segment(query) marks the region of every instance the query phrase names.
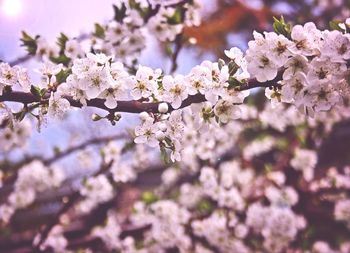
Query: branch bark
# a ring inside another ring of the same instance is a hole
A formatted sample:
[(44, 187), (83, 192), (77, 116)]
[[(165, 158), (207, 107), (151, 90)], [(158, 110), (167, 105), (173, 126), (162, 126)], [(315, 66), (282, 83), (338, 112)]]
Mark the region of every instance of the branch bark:
[[(104, 105), (105, 99), (96, 98), (87, 101), (87, 107), (93, 107), (98, 108), (109, 112), (110, 113), (122, 112), (131, 113), (140, 113), (144, 111), (154, 113), (158, 113), (158, 108), (159, 102), (142, 102), (133, 100), (127, 101), (118, 101), (117, 107), (113, 109), (110, 109)], [(41, 102), (39, 98), (30, 93), (11, 91), (13, 92), (4, 93), (0, 97), (0, 102), (16, 102), (26, 104), (37, 102)], [(250, 79), (247, 83), (235, 88), (238, 91), (250, 90), (250, 89), (262, 87), (263, 88), (274, 86), (276, 86), (278, 81), (281, 80), (281, 73), (279, 73), (275, 79), (261, 83), (254, 79)], [(180, 108), (184, 108), (192, 104), (197, 103), (205, 102), (206, 100), (203, 94), (197, 94), (195, 95), (191, 95), (186, 99), (181, 104)], [(64, 96), (69, 102), (71, 106), (81, 108), (83, 107), (83, 104), (69, 96)], [(174, 110), (169, 103), (169, 111)]]

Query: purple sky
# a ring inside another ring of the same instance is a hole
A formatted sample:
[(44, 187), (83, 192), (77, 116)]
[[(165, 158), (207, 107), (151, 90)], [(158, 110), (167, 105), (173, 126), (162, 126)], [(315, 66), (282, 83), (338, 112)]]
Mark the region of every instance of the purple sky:
[[(0, 0), (0, 59), (11, 60), (25, 53), (20, 46), (19, 38), (21, 30), (25, 30), (31, 34), (41, 34), (50, 41), (54, 41), (56, 36), (62, 31), (71, 36), (75, 36), (82, 32), (92, 30), (95, 22), (103, 22), (113, 17), (112, 3), (117, 0), (74, 0), (70, 1), (64, 0)], [(17, 7), (16, 3), (20, 3), (21, 7), (17, 14), (10, 16), (11, 12), (16, 12)]]

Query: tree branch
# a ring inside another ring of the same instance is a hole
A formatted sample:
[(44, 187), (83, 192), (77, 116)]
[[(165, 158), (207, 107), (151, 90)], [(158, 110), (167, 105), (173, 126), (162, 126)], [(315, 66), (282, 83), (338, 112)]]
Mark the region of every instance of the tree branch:
[[(100, 98), (96, 98), (87, 101), (87, 107), (93, 107), (98, 108), (109, 112), (110, 113), (120, 112), (135, 113), (140, 113), (144, 111), (154, 113), (158, 113), (158, 108), (159, 102), (142, 102), (133, 100), (129, 101), (118, 101), (118, 104), (116, 108), (112, 109), (107, 108), (104, 104), (105, 100)], [(0, 98), (0, 102), (16, 102), (26, 104), (37, 102), (43, 102), (38, 98), (31, 93), (19, 92), (14, 91), (12, 92), (4, 93)], [(262, 83), (259, 82), (255, 79), (250, 79), (247, 83), (235, 88), (238, 91), (242, 91), (260, 87), (266, 88), (267, 87), (276, 86), (278, 81), (281, 80), (282, 75), (280, 72), (275, 79)], [(180, 108), (183, 108), (195, 103), (200, 103), (206, 101), (204, 95), (200, 94), (190, 96), (182, 102)], [(69, 96), (64, 96), (69, 102), (71, 106), (81, 108), (83, 107), (83, 104)], [(174, 110), (169, 103), (169, 111)]]
[[(55, 225), (59, 223), (60, 217), (70, 209), (79, 198), (80, 197), (80, 193), (81, 192), (77, 191), (70, 196), (68, 200), (62, 207), (56, 215), (49, 224), (46, 225), (43, 229), (40, 234), (40, 239), (38, 243), (33, 247), (35, 251), (36, 250), (41, 251), (41, 247), (48, 237), (50, 232)], [(109, 169), (112, 165), (113, 164), (113, 160), (107, 164), (102, 164), (100, 169), (95, 173), (94, 172), (93, 177), (97, 176), (103, 173)]]

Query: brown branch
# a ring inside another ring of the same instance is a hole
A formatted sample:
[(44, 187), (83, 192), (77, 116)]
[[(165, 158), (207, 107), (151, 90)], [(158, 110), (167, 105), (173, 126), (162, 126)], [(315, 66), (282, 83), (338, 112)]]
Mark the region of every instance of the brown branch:
[[(98, 108), (109, 112), (110, 113), (120, 112), (135, 113), (145, 112), (158, 113), (158, 108), (159, 102), (142, 102), (133, 100), (129, 101), (118, 101), (118, 104), (116, 108), (112, 109), (107, 108), (104, 104), (105, 100), (100, 98), (96, 98), (87, 101), (87, 107), (93, 107)], [(26, 104), (37, 102), (43, 102), (38, 98), (31, 93), (19, 92), (14, 91), (12, 92), (4, 93), (0, 98), (0, 102), (16, 102)], [(260, 87), (266, 88), (267, 87), (276, 86), (278, 81), (281, 80), (282, 73), (279, 73), (275, 79), (261, 83), (255, 79), (251, 79), (246, 83), (234, 88), (239, 91), (247, 90)], [(195, 103), (200, 103), (206, 101), (204, 95), (200, 94), (190, 96), (182, 102), (180, 108), (183, 108)], [(83, 104), (69, 96), (64, 96), (69, 102), (71, 106), (81, 108), (83, 107)], [(174, 110), (169, 103), (169, 111)]]
[[(62, 207), (56, 215), (49, 224), (46, 225), (40, 233), (40, 238), (39, 242), (35, 245), (34, 245), (33, 249), (39, 251), (42, 249), (40, 249), (43, 244), (46, 240), (48, 238), (49, 234), (54, 226), (59, 223), (60, 217), (70, 209), (79, 198), (80, 197), (80, 193), (81, 192), (77, 191), (75, 193), (70, 196), (67, 202)], [(113, 160), (107, 164), (102, 164), (100, 169), (95, 173), (94, 172), (93, 177), (97, 176), (103, 173), (109, 169), (112, 165), (113, 164)]]
[[(50, 158), (46, 159), (40, 156), (26, 157), (21, 161), (11, 166), (6, 166), (12, 169), (10, 170), (12, 171), (16, 171), (21, 167), (28, 163), (32, 162), (34, 160), (40, 160), (47, 166), (48, 166), (57, 161), (75, 152), (83, 149), (91, 145), (96, 145), (100, 144), (105, 143), (112, 140), (127, 138), (129, 136), (125, 133), (117, 133), (119, 134), (109, 136), (92, 138), (92, 139), (86, 141), (78, 145), (70, 147), (62, 152), (58, 153)], [(4, 183), (4, 185), (8, 185), (13, 183), (16, 179), (17, 178), (17, 174), (13, 174), (5, 178)]]
[(44, 165), (49, 165), (55, 162), (60, 159), (65, 157), (75, 152), (83, 149), (87, 147), (87, 146), (100, 144), (102, 143), (106, 143), (112, 140), (119, 139), (127, 138), (129, 134), (120, 133), (122, 134), (118, 134), (110, 136), (101, 137), (93, 138), (84, 142), (79, 145), (71, 147), (62, 152), (61, 152), (54, 156), (50, 158), (43, 161)]
[(34, 56), (32, 55), (27, 54), (27, 55), (22, 56), (16, 59), (9, 62), (9, 65), (12, 66), (13, 66), (24, 63), (31, 59)]
[(182, 34), (178, 34), (175, 39), (175, 48), (174, 52), (171, 57), (171, 66), (170, 73), (174, 73), (178, 67), (177, 60), (179, 54), (182, 48), (183, 44), (183, 34), (181, 33)]

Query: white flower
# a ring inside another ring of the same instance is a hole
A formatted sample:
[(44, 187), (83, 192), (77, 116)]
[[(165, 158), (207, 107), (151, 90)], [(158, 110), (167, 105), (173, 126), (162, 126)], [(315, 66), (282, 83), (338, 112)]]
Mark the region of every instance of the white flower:
[(112, 165), (111, 171), (113, 176), (113, 180), (118, 183), (119, 182), (124, 183), (132, 181), (136, 178), (136, 175), (134, 169), (129, 165), (125, 163), (119, 163), (119, 164), (114, 162), (113, 167)]
[(182, 111), (180, 110), (175, 110), (177, 111), (173, 111), (170, 116), (166, 123), (167, 123), (166, 133), (171, 138), (180, 139), (183, 137), (184, 129), (184, 124), (182, 118)]
[(108, 26), (107, 30), (105, 32), (105, 36), (107, 41), (114, 43), (118, 43), (119, 42), (125, 37), (130, 35), (130, 32), (124, 24), (114, 21), (113, 21), (109, 23)]
[(300, 99), (304, 96), (304, 92), (305, 88), (308, 84), (305, 74), (301, 72), (297, 72), (297, 73), (287, 80), (283, 80), (282, 83), (281, 95), (282, 95), (281, 99), (282, 101), (290, 103), (290, 102), (295, 101), (295, 103), (298, 107), (300, 104)]
[(75, 59), (75, 58), (84, 56), (84, 53), (80, 44), (76, 39), (70, 39), (72, 40), (68, 40), (65, 45), (65, 54), (67, 57)]
[(49, 78), (49, 79), (54, 76), (58, 74), (63, 68), (63, 66), (64, 65), (60, 64), (57, 65), (51, 62), (45, 62), (39, 70), (39, 74), (40, 73), (45, 76)]
[(209, 129), (209, 126), (216, 123), (212, 104), (209, 102), (203, 102), (205, 103), (196, 104), (192, 104), (191, 107), (192, 114), (194, 115), (194, 126), (197, 130), (202, 129), (202, 131), (205, 131)]
[(12, 192), (8, 198), (9, 204), (17, 209), (24, 208), (28, 206), (34, 202), (36, 194), (34, 189), (32, 188), (26, 188), (28, 189), (23, 189)]
[(91, 200), (95, 202), (96, 204), (105, 202), (113, 198), (113, 187), (106, 176), (101, 174), (95, 177), (91, 177), (86, 180), (80, 190), (80, 194)]
[(64, 231), (63, 227), (60, 225), (55, 225), (50, 231), (44, 243), (41, 245), (40, 250), (44, 250), (48, 248), (52, 248), (55, 252), (63, 252), (67, 251), (66, 248), (68, 244), (68, 243), (67, 239), (63, 236)]
[(316, 152), (312, 150), (300, 149), (296, 149), (295, 151), (295, 155), (291, 161), (290, 162), (291, 166), (297, 170), (299, 170), (303, 172), (303, 176), (306, 181), (310, 181), (313, 179), (314, 175), (314, 169), (317, 163), (317, 156)]
[(110, 88), (109, 88), (102, 92), (99, 97), (104, 98), (105, 98), (105, 103), (104, 103), (107, 108), (112, 109), (116, 108), (118, 100), (124, 99), (127, 98), (127, 94), (124, 87), (120, 86), (115, 86)]
[(214, 110), (215, 115), (218, 117), (220, 122), (224, 123), (228, 123), (230, 121), (228, 120), (236, 119), (240, 118), (241, 112), (239, 108), (239, 106), (234, 105), (231, 103), (227, 101), (223, 100), (219, 100), (217, 104), (215, 105)]
[(167, 75), (168, 76), (164, 76), (163, 81), (162, 80), (164, 91), (163, 96), (162, 96), (164, 101), (171, 103), (171, 104), (174, 109), (178, 109), (181, 105), (182, 101), (188, 97), (187, 88), (187, 83), (185, 77), (182, 75), (177, 75), (174, 77)]
[(5, 63), (0, 63), (0, 94), (1, 96), (3, 92), (3, 88), (6, 84), (8, 86), (12, 86), (16, 84), (17, 82), (17, 76), (16, 72), (9, 64)]
[(225, 50), (224, 52), (226, 56), (232, 60), (239, 66), (241, 66), (244, 61), (243, 55), (242, 51), (238, 48), (237, 47), (233, 47), (229, 50)]
[(161, 176), (162, 182), (166, 185), (171, 185), (176, 182), (176, 181), (179, 176), (179, 170), (178, 170), (175, 168), (170, 167), (163, 172)]
[(158, 129), (157, 125), (153, 123), (153, 119), (150, 117), (144, 121), (141, 126), (137, 126), (135, 129), (135, 133), (136, 137), (134, 140), (135, 143), (144, 143), (152, 147), (156, 147), (158, 145), (158, 141), (156, 137), (156, 132), (157, 134)]
[(91, 69), (86, 73), (86, 75), (80, 81), (79, 79), (80, 88), (85, 91), (87, 98), (90, 99), (97, 98), (105, 89), (109, 88), (108, 71), (105, 67), (95, 67)]
[(310, 66), (310, 68), (307, 74), (307, 77), (310, 84), (326, 84), (332, 82), (337, 82), (342, 78), (342, 74), (346, 71), (346, 67), (344, 64), (340, 63), (333, 63), (326, 59), (322, 60), (315, 58), (311, 61)]
[(6, 224), (9, 222), (15, 211), (15, 208), (13, 206), (6, 204), (4, 204), (0, 206), (0, 221), (4, 222)]
[(119, 236), (122, 230), (118, 222), (118, 221), (111, 212), (109, 212), (104, 226), (97, 226), (92, 230), (92, 234), (93, 236), (101, 238), (108, 248), (109, 249), (120, 249), (122, 243), (121, 242), (119, 238)]
[(2, 95), (4, 86), (9, 86), (13, 89), (20, 88), (21, 91), (28, 92), (30, 91), (30, 87), (31, 85), (27, 71), (19, 66), (17, 66), (11, 67), (9, 64), (5, 63), (0, 63), (0, 95)]
[(273, 80), (277, 75), (278, 70), (278, 66), (276, 64), (272, 59), (268, 52), (264, 52), (258, 51), (250, 52), (250, 49), (249, 51), (249, 55), (247, 51), (247, 54), (246, 58), (248, 63), (248, 67), (247, 68), (250, 74), (254, 77), (260, 82), (264, 82), (269, 80)]
[(136, 100), (137, 100), (141, 98), (147, 98), (151, 96), (153, 94), (157, 94), (158, 84), (157, 82), (159, 77), (161, 74), (161, 70), (157, 68), (154, 72), (151, 68), (140, 66), (139, 67), (136, 73), (136, 76), (134, 76), (130, 79), (130, 83), (132, 87), (131, 94), (132, 97)]
[(105, 104), (107, 108), (112, 109), (116, 107), (117, 107), (117, 101), (120, 100), (127, 99), (128, 95), (126, 83), (128, 78), (128, 75), (124, 68), (123, 64), (119, 62), (116, 62), (111, 64), (109, 71), (110, 75), (108, 75), (109, 79), (110, 87), (108, 88), (100, 94), (100, 97), (106, 99)]
[(350, 199), (346, 199), (344, 200), (340, 200), (336, 202), (334, 212), (335, 219), (341, 221), (345, 222), (350, 229)]
[(244, 207), (244, 202), (241, 195), (238, 190), (234, 187), (232, 187), (228, 190), (224, 189), (225, 188), (220, 187), (219, 190), (217, 198), (218, 198), (218, 205), (221, 207), (225, 207), (232, 208), (236, 210), (242, 210)]
[(270, 252), (280, 252), (289, 245), (290, 241), (294, 239), (298, 231), (297, 224), (297, 218), (295, 214), (288, 208), (270, 207), (269, 214), (267, 218), (266, 224), (262, 231), (262, 234), (264, 238), (264, 247)]
[(76, 59), (73, 61), (72, 72), (77, 78), (84, 78), (89, 72), (96, 64), (91, 58), (83, 58), (81, 59)]
[(94, 62), (97, 66), (108, 65), (109, 62), (113, 60), (113, 57), (107, 55), (103, 53), (93, 54), (95, 53), (87, 53), (86, 57)]
[(312, 248), (313, 252), (318, 253), (335, 253), (331, 248), (329, 244), (327, 242), (321, 241), (317, 241), (313, 244)]
[(307, 93), (310, 95), (311, 103), (313, 103), (313, 109), (317, 112), (322, 111), (326, 111), (330, 110), (333, 106), (341, 101), (341, 97), (340, 94), (329, 85), (328, 84), (322, 85), (313, 84), (315, 85), (309, 85)]
[(58, 46), (54, 44), (54, 46), (53, 47), (49, 46), (48, 42), (43, 37), (39, 37), (36, 41), (37, 48), (36, 51), (36, 55), (45, 59), (47, 59), (50, 57), (55, 57), (58, 55), (59, 51), (59, 50)]
[(205, 67), (201, 66), (195, 66), (195, 67), (191, 69), (191, 71), (186, 77), (188, 85), (187, 90), (190, 95), (194, 95), (198, 93), (204, 94), (205, 90), (211, 85), (211, 73), (209, 69)]
[(214, 169), (210, 167), (202, 167), (200, 175), (199, 180), (205, 189), (210, 191), (216, 189), (218, 185), (217, 176)]
[(332, 31), (325, 33), (324, 40), (324, 42), (321, 48), (321, 56), (325, 56), (331, 60), (333, 62), (342, 62), (346, 60), (350, 59), (350, 41), (349, 37), (345, 35), (340, 32), (335, 30), (336, 31)]
[[(20, 86), (21, 90), (25, 92), (29, 92), (30, 91), (31, 83), (26, 69), (22, 68), (18, 66), (14, 66), (13, 69), (16, 71), (17, 75), (17, 80)], [(1, 87), (1, 83), (0, 85)]]
[[(161, 41), (172, 41), (175, 39), (176, 35), (180, 33), (181, 32), (183, 28), (183, 24), (179, 24), (171, 25), (169, 24), (164, 16), (162, 16), (162, 13), (158, 13), (160, 14), (154, 16), (148, 21), (147, 26), (149, 32)], [(163, 8), (160, 12), (164, 10)]]
[(112, 161), (114, 161), (114, 165), (116, 163), (119, 163), (121, 156), (121, 148), (116, 142), (112, 141), (111, 140), (103, 149), (104, 159), (106, 163), (108, 163)]
[(61, 95), (57, 93), (59, 92), (52, 92), (50, 97), (49, 99), (49, 103), (48, 114), (51, 116), (55, 118), (62, 118), (67, 111), (69, 110), (70, 106), (70, 104), (68, 100), (60, 96)]
[(269, 33), (265, 32), (264, 35), (265, 35), (266, 43), (268, 43), (269, 51), (270, 52), (269, 56), (271, 59), (278, 67), (283, 66), (288, 59), (291, 54), (288, 48), (292, 44), (287, 38), (282, 35), (277, 35), (277, 34), (273, 32), (269, 32)]
[(295, 25), (292, 30), (291, 35), (291, 37), (294, 43), (289, 46), (289, 50), (293, 53), (297, 55), (301, 55), (308, 56), (314, 55), (318, 53), (321, 39), (322, 36), (321, 33), (316, 27), (314, 23), (308, 22), (310, 23), (307, 23), (303, 26), (299, 25)]
[(291, 187), (285, 187), (281, 189), (279, 189), (273, 186), (270, 186), (265, 189), (265, 195), (272, 205), (282, 206), (289, 205), (287, 206), (292, 206), (296, 204), (297, 203), (299, 198), (297, 192)]
[(207, 85), (206, 87), (205, 94), (205, 98), (210, 102), (214, 104), (217, 102), (218, 98), (224, 94), (225, 90), (224, 88), (227, 87), (228, 83), (227, 82), (229, 77), (229, 73), (228, 66), (223, 66), (220, 70), (218, 63), (213, 63), (209, 61), (205, 61), (201, 63), (201, 66), (208, 69), (209, 73), (211, 73), (211, 82), (208, 87)]
[(301, 55), (296, 55), (288, 60), (285, 64), (284, 67), (286, 67), (286, 69), (283, 74), (283, 79), (286, 80), (291, 78), (295, 75), (300, 72), (307, 73), (309, 68), (308, 61), (306, 57)]

